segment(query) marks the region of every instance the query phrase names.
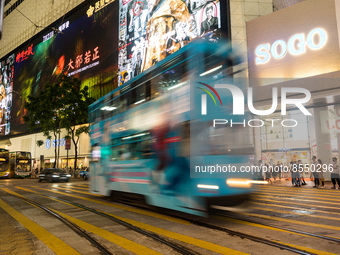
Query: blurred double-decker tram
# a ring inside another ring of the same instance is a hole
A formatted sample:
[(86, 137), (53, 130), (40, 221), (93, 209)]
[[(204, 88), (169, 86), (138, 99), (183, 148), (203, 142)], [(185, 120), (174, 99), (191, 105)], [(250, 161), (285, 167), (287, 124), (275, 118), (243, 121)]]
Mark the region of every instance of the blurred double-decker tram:
[[(230, 80), (230, 76), (225, 75), (232, 65), (238, 64), (242, 61), (233, 50), (228, 41), (210, 42), (203, 40), (196, 40), (151, 67), (131, 80), (95, 102), (89, 108), (89, 116), (92, 156), (90, 164), (91, 169), (90, 188), (93, 193), (116, 197), (126, 196), (142, 200), (151, 205), (188, 213), (205, 216), (211, 207), (234, 206), (247, 201), (252, 191), (249, 173), (245, 174), (222, 172), (216, 176), (206, 172), (202, 174), (195, 173), (195, 166), (197, 162), (209, 165), (218, 163), (239, 166), (248, 163), (253, 154), (252, 136), (248, 129), (239, 130), (228, 128), (213, 129), (213, 116), (200, 116), (200, 93), (207, 90), (197, 89), (204, 84), (212, 88), (216, 84)], [(233, 102), (229, 93), (226, 97), (222, 92), (221, 97), (225, 104), (221, 109), (225, 112)], [(210, 110), (210, 104), (213, 100), (207, 104)]]

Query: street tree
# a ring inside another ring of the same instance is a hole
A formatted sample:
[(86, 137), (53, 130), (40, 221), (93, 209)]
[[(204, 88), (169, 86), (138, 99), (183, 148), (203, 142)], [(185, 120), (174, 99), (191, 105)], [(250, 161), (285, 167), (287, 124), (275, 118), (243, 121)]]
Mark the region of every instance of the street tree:
[[(24, 121), (28, 123), (30, 131), (35, 131), (40, 130), (47, 139), (51, 139), (53, 134), (54, 140), (59, 140), (58, 135), (60, 139), (61, 119), (61, 110), (63, 106), (61, 88), (58, 83), (54, 84), (46, 84), (45, 89), (40, 91), (35, 95), (30, 95), (27, 100), (25, 104), (25, 108), (27, 111), (26, 115), (23, 117)], [(54, 148), (55, 159), (53, 168), (54, 166), (55, 168), (58, 161), (58, 156), (57, 145)], [(37, 143), (37, 146), (41, 146), (43, 143), (40, 139)]]
[(88, 88), (87, 86), (81, 87), (81, 80), (65, 76), (62, 76), (60, 84), (63, 96), (63, 108), (61, 112), (61, 123), (62, 127), (66, 129), (68, 133), (67, 138), (71, 139), (73, 144), (75, 157), (74, 164), (74, 169), (78, 168), (77, 167), (78, 149), (79, 139), (81, 134), (89, 132), (89, 128), (88, 124), (84, 125), (82, 124), (88, 123), (88, 109), (89, 105), (95, 101), (89, 94)]

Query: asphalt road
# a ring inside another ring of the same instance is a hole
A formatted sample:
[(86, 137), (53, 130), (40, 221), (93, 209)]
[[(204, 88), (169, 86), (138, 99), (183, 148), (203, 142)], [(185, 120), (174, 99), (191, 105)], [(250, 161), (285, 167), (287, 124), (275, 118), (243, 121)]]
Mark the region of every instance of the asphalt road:
[(120, 202), (112, 202), (107, 198), (92, 194), (88, 191), (89, 181), (72, 180), (68, 183), (40, 183), (35, 179), (11, 180), (0, 179), (0, 255), (9, 254), (145, 254), (292, 254), (340, 254), (340, 190), (331, 190), (329, 184), (323, 189), (312, 189), (312, 183), (303, 187), (292, 187), (289, 181), (278, 182), (271, 185), (259, 185), (251, 203), (246, 207), (233, 212), (218, 209), (206, 218), (171, 212), (142, 205), (133, 205)]

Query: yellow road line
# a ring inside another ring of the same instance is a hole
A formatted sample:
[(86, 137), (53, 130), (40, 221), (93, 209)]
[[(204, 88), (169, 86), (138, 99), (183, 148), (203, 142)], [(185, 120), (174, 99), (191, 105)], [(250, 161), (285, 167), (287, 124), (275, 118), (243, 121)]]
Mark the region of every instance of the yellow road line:
[(88, 201), (95, 203), (104, 205), (116, 208), (127, 211), (133, 212), (135, 213), (153, 217), (169, 221), (187, 225), (188, 225), (192, 224), (188, 221), (183, 220), (174, 218), (174, 217), (164, 215), (157, 213), (145, 211), (146, 210), (137, 209), (130, 207), (118, 205), (119, 204), (110, 203), (89, 198), (79, 196), (67, 193), (51, 190), (41, 188), (36, 186), (32, 186), (32, 187), (43, 190), (51, 192), (68, 196)]
[(88, 187), (90, 186), (88, 185), (75, 185), (75, 186)]
[(318, 238), (316, 237), (310, 236), (287, 230), (284, 230), (279, 228), (262, 225), (258, 223), (254, 223), (241, 220), (230, 218), (225, 217), (221, 216), (213, 216), (213, 218), (225, 221), (230, 222), (236, 223), (249, 226), (262, 228), (270, 230), (279, 231), (287, 233), (294, 234), (306, 237)]
[(120, 246), (125, 249), (137, 254), (162, 254), (158, 252), (139, 244), (117, 235), (113, 233), (85, 222), (65, 214), (56, 210), (52, 209), (52, 210), (80, 227), (85, 230), (95, 234), (115, 244)]
[[(193, 245), (215, 252), (223, 254), (229, 254), (233, 255), (233, 254), (237, 255), (248, 254), (238, 251), (209, 242), (180, 234), (170, 231), (166, 230), (143, 223), (133, 220), (129, 219), (119, 216), (100, 211), (101, 212), (106, 213), (106, 214), (126, 222), (137, 227), (147, 230), (167, 237), (173, 239)], [(98, 201), (92, 200), (96, 203)], [(56, 201), (61, 202), (63, 201), (60, 201), (56, 200)], [(38, 188), (44, 190), (46, 189)], [(53, 198), (48, 198), (51, 199)], [(89, 199), (84, 199), (87, 200)]]
[[(59, 186), (63, 188), (68, 188), (78, 190), (76, 189), (85, 190), (89, 191), (89, 188), (78, 187), (74, 187), (74, 186), (71, 187)], [(93, 193), (89, 193), (89, 194), (94, 195)]]
[(275, 241), (284, 245), (288, 245), (295, 248), (306, 251), (307, 252), (320, 255), (336, 255), (336, 254), (328, 252), (317, 250), (311, 248), (295, 245), (287, 244), (283, 242), (279, 241)]
[(48, 246), (54, 252), (59, 255), (77, 254), (81, 254), (74, 249), (39, 225), (7, 204), (2, 200), (0, 198), (0, 207), (5, 210), (5, 211), (22, 225), (26, 228), (40, 240)]
[[(286, 194), (271, 192), (256, 192), (259, 194), (263, 194), (275, 196), (278, 194), (284, 196), (302, 197), (306, 197), (302, 194)], [(308, 198), (312, 198), (317, 197), (315, 198), (316, 200), (314, 201), (321, 201), (316, 199), (320, 199), (330, 201), (335, 201), (340, 202), (340, 198), (338, 199), (327, 198), (319, 197), (313, 195), (312, 197), (310, 196), (308, 196)]]
[(267, 187), (263, 186), (261, 187), (257, 187), (257, 189), (270, 190), (276, 189), (277, 190), (290, 190), (294, 191), (299, 190), (297, 191), (301, 192), (320, 193), (327, 193), (331, 194), (338, 195), (340, 196), (339, 191), (333, 189), (327, 190), (329, 189), (313, 188), (302, 188), (300, 189), (296, 187), (281, 187), (273, 186)]
[(300, 202), (300, 201), (316, 203), (326, 204), (339, 205), (339, 203), (325, 201), (317, 200), (319, 201), (313, 200), (304, 199), (298, 198), (300, 199), (294, 198), (281, 197), (277, 197), (266, 195), (251, 195), (254, 197), (265, 197), (278, 199), (293, 200), (296, 204), (296, 201)]
[(58, 187), (60, 186), (56, 187), (53, 187), (59, 189), (72, 191), (77, 193), (90, 195), (92, 196), (101, 197), (105, 197), (105, 196), (97, 194), (92, 194), (94, 193), (87, 192), (76, 190), (69, 188)]
[[(261, 201), (276, 202), (290, 204), (294, 203), (295, 204), (296, 204), (296, 200), (295, 200), (291, 202), (279, 200), (279, 198), (275, 198), (275, 200), (271, 199), (267, 199), (261, 198), (260, 197), (259, 195), (258, 197), (254, 199), (257, 201)], [(300, 205), (304, 205), (316, 207), (332, 209), (340, 210), (340, 207), (321, 206), (319, 205), (312, 205), (308, 203), (307, 204), (305, 203), (301, 203), (301, 200), (299, 200), (299, 203)], [(335, 203), (333, 204), (337, 204), (339, 203)]]
[[(255, 223), (249, 222), (242, 220), (224, 217), (225, 216), (214, 216), (214, 218), (225, 221), (236, 223), (240, 224), (245, 225), (262, 228), (271, 230), (284, 232), (310, 238), (314, 238), (318, 239), (318, 237), (311, 236), (291, 231), (278, 228), (274, 227), (266, 226), (259, 223)], [(340, 240), (339, 238), (330, 236), (322, 235), (320, 236), (327, 237), (328, 237)], [(294, 246), (291, 244), (287, 244), (285, 245)], [(277, 242), (279, 242), (278, 240)]]
[(301, 213), (295, 212), (284, 210), (280, 210), (265, 208), (253, 206), (250, 207), (253, 209), (265, 211), (281, 213), (285, 214), (289, 214), (305, 216), (317, 218), (326, 219), (331, 220), (340, 221), (340, 218), (330, 217), (326, 216), (316, 215)]
[[(132, 220), (131, 220), (111, 214), (108, 214), (114, 217), (118, 218), (131, 224), (149, 231), (151, 231), (180, 241), (185, 242), (204, 248), (204, 249), (213, 250), (210, 246), (204, 246), (207, 244), (203, 244), (202, 246), (196, 244), (196, 240), (193, 238), (174, 233), (170, 231), (165, 230)], [(249, 225), (268, 229), (277, 230), (284, 232), (286, 232), (296, 234), (307, 237), (311, 237), (304, 235), (289, 231), (278, 229), (277, 228), (264, 226), (256, 223), (251, 223), (233, 219), (224, 219), (222, 220), (227, 220), (233, 222)], [(328, 255), (332, 255), (332, 253), (325, 252), (312, 249), (305, 247), (280, 242), (280, 243), (303, 250), (313, 253), (317, 254)], [(231, 253), (228, 249), (227, 253), (221, 251), (221, 253), (224, 254), (244, 254), (239, 252), (235, 251), (237, 253)], [(221, 217), (215, 216), (215, 218), (223, 218)], [(29, 191), (31, 191), (23, 188), (22, 189)], [(61, 202), (63, 201), (60, 201), (56, 200), (56, 201)], [(33, 191), (33, 192), (38, 193), (38, 192)], [(186, 239), (189, 238), (189, 240)], [(48, 198), (51, 199), (53, 198)], [(280, 241), (275, 241), (278, 242)], [(226, 247), (221, 247), (224, 248)]]
[(270, 204), (262, 203), (251, 201), (254, 205), (255, 204), (274, 207), (286, 208), (295, 210), (299, 210), (302, 211), (302, 210), (306, 211), (317, 212), (327, 214), (331, 214), (340, 215), (340, 213), (324, 211), (320, 210), (316, 210), (303, 208), (294, 207), (290, 206), (286, 206), (274, 204)]
[(20, 189), (33, 193), (40, 194), (42, 193), (39, 193), (39, 192), (24, 188), (19, 186), (15, 186), (15, 188)]
[[(135, 253), (138, 254), (162, 254), (139, 244), (122, 237), (105, 230), (75, 218), (62, 213), (59, 211), (49, 208), (51, 210), (64, 217), (70, 221), (74, 223), (80, 227), (85, 230), (93, 233), (104, 238), (105, 239), (125, 249)], [(3, 189), (7, 192), (16, 196), (22, 197), (25, 198), (25, 197), (13, 191), (7, 190), (9, 189)], [(59, 201), (55, 199), (51, 200), (57, 201)], [(62, 202), (66, 205), (68, 203)], [(28, 203), (30, 202), (24, 201)]]
[(262, 214), (250, 213), (238, 212), (241, 214), (245, 215), (250, 216), (267, 219), (284, 222), (295, 224), (303, 225), (308, 226), (319, 228), (329, 229), (333, 230), (340, 231), (340, 227), (333, 226), (315, 223), (312, 223), (295, 220), (288, 219), (272, 216), (264, 215)]
[(300, 192), (300, 190), (294, 192), (292, 191), (285, 191), (277, 190), (262, 189), (260, 190), (255, 191), (258, 192), (264, 193), (267, 192), (278, 194), (290, 194), (301, 195), (303, 196), (307, 195), (315, 197), (322, 197), (339, 198), (340, 200), (340, 196), (335, 196), (328, 194), (324, 194), (312, 193), (311, 195), (311, 192), (305, 193), (307, 192)]

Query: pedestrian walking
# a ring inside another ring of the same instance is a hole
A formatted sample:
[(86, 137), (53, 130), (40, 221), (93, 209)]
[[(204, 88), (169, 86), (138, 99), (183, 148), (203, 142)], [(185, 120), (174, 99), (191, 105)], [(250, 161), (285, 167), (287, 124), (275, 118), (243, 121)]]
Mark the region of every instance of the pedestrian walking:
[(303, 175), (304, 171), (304, 165), (301, 160), (298, 160), (298, 170), (300, 174), (301, 185), (307, 185), (307, 183), (306, 183)]
[(293, 172), (294, 186), (301, 187), (300, 176), (300, 174), (297, 161), (294, 161), (293, 164)]
[(268, 164), (266, 164), (265, 180), (269, 183), (272, 184), (272, 182), (270, 178), (272, 177), (272, 167)]
[(332, 189), (335, 189), (336, 187), (336, 181), (338, 184), (338, 189), (340, 189), (340, 168), (338, 164), (337, 159), (338, 158), (334, 157), (332, 159), (333, 161), (333, 165), (332, 163), (333, 168), (333, 172), (331, 174), (331, 180), (333, 185)]
[(319, 183), (320, 181), (322, 185), (320, 186), (323, 187), (324, 187), (325, 180), (324, 175), (323, 169), (322, 167), (323, 163), (321, 159), (318, 159), (318, 161), (317, 170), (321, 172), (318, 172), (319, 178)]
[(291, 176), (291, 180), (293, 187), (295, 185), (294, 176), (294, 171), (293, 170), (294, 166), (294, 162), (292, 160), (290, 163), (290, 170)]
[(314, 166), (311, 166), (312, 170), (312, 174), (314, 178), (314, 183), (316, 184), (312, 187), (315, 188), (319, 187), (319, 185), (320, 185), (318, 172), (316, 172), (317, 168), (318, 162), (316, 159), (316, 156), (313, 156), (312, 159), (312, 165)]

